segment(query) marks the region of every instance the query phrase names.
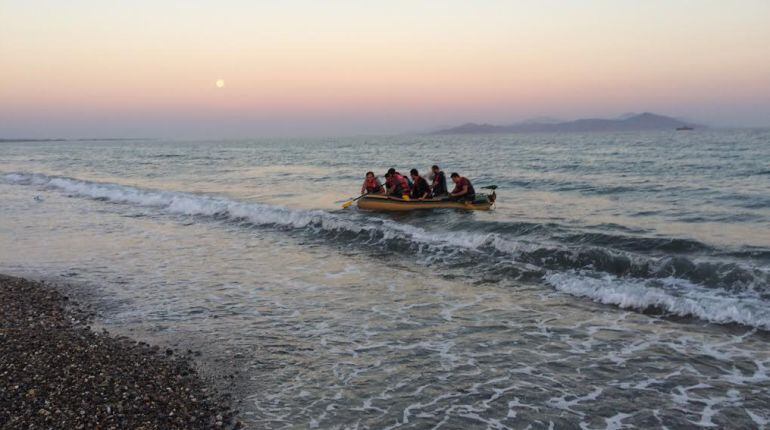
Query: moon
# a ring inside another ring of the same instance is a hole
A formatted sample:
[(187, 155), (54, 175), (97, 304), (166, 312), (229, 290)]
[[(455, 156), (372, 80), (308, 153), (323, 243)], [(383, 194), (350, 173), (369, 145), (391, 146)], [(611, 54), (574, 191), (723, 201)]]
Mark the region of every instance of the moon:
[(225, 81), (222, 79), (218, 79), (215, 84), (217, 88), (223, 88), (225, 85)]

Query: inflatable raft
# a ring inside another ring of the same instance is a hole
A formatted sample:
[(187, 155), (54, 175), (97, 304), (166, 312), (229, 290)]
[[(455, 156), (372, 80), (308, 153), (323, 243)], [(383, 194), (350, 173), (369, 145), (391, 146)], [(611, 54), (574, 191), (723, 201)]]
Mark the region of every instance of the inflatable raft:
[(406, 211), (419, 210), (442, 209), (483, 210), (490, 210), (494, 204), (496, 196), (494, 192), (491, 194), (477, 194), (473, 201), (462, 202), (443, 199), (408, 200), (382, 195), (366, 195), (358, 199), (357, 204), (359, 209), (370, 211)]

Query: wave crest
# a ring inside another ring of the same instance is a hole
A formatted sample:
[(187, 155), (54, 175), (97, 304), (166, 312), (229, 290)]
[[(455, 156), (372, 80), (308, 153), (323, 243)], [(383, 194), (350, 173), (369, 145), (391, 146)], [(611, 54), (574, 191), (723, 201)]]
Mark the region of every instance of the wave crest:
[[(61, 191), (75, 196), (152, 208), (164, 213), (208, 217), (256, 226), (269, 226), (311, 233), (311, 237), (342, 246), (356, 245), (390, 253), (418, 255), (428, 264), (451, 264), (454, 268), (465, 267), (472, 268), (469, 272), (488, 281), (512, 280), (544, 281), (559, 291), (605, 303), (638, 309), (657, 307), (678, 315), (688, 315), (719, 323), (734, 322), (770, 329), (770, 313), (762, 311), (760, 303), (766, 308), (770, 297), (770, 271), (733, 262), (695, 260), (684, 255), (689, 252), (714, 252), (711, 247), (696, 241), (681, 239), (641, 238), (603, 234), (564, 234), (564, 229), (558, 226), (518, 223), (479, 223), (477, 231), (433, 231), (389, 219), (345, 213), (294, 209), (276, 205), (240, 202), (222, 197), (139, 188), (124, 185), (29, 173), (4, 174), (5, 181), (12, 184), (37, 186)], [(522, 240), (533, 234), (541, 239), (550, 232), (550, 239)], [(644, 251), (665, 253), (657, 257), (643, 254)]]

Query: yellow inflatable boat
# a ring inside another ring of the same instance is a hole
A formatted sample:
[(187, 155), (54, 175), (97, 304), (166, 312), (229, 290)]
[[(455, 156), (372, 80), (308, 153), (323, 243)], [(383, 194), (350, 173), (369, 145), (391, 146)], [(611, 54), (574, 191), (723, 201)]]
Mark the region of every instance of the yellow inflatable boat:
[(446, 208), (450, 209), (473, 210), (489, 210), (493, 207), (496, 196), (494, 192), (491, 194), (477, 194), (474, 201), (462, 202), (445, 199), (405, 200), (400, 198), (374, 194), (363, 196), (357, 200), (358, 209), (372, 211), (408, 211), (419, 210), (442, 209)]

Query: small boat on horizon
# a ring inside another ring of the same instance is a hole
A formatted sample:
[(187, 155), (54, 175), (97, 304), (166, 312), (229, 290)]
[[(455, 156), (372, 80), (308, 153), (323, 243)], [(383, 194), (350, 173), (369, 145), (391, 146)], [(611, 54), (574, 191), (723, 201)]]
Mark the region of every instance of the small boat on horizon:
[(676, 131), (690, 131), (694, 130), (694, 128), (689, 126), (681, 126), (676, 128)]

